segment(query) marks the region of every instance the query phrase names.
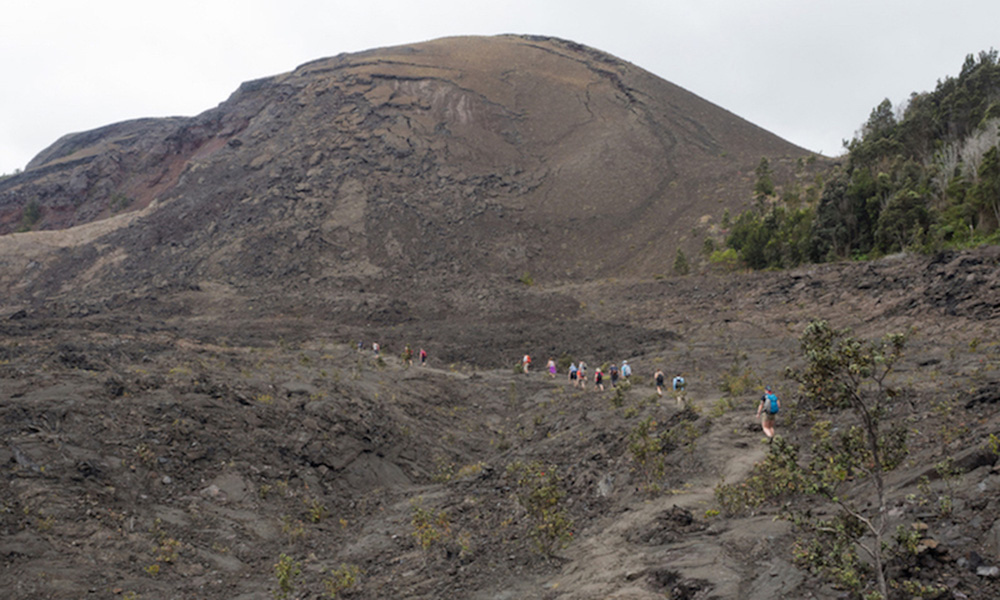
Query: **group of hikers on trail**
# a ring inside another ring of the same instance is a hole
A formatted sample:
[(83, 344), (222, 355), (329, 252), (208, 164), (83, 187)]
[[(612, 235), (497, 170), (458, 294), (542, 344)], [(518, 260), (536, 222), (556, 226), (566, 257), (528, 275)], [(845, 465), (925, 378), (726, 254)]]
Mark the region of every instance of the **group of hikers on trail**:
[[(684, 393), (686, 385), (686, 381), (682, 375), (678, 374), (672, 379), (672, 386), (673, 392), (678, 404), (683, 404), (684, 400)], [(657, 394), (662, 397), (666, 377), (662, 369), (658, 369), (654, 374), (654, 378), (656, 383)]]
[[(770, 386), (766, 386), (757, 410), (757, 418), (761, 418), (762, 429), (769, 444), (775, 435), (775, 425), (776, 415), (780, 409), (780, 402)], [(588, 366), (582, 359), (579, 363), (571, 362), (568, 371), (568, 379), (574, 387), (586, 388)], [(620, 378), (631, 379), (633, 369), (627, 360), (623, 360), (620, 370), (614, 362), (607, 369), (612, 388), (616, 386)], [(679, 406), (684, 403), (686, 382), (682, 374), (677, 374), (672, 381), (672, 390)], [(662, 397), (666, 381), (666, 376), (663, 370), (658, 368), (653, 376), (658, 396)], [(604, 391), (604, 374), (599, 366), (594, 371), (595, 391)], [(550, 357), (546, 365), (546, 369), (550, 377), (554, 379), (558, 371), (557, 364), (554, 358)], [(526, 353), (522, 358), (521, 365), (524, 373), (528, 374), (532, 360), (530, 354)]]
[[(570, 364), (568, 371), (568, 379), (573, 386), (585, 389), (587, 380), (587, 365), (585, 361), (581, 360), (578, 365), (574, 362)], [(612, 387), (616, 387), (620, 378), (630, 379), (632, 374), (632, 369), (627, 360), (623, 361), (621, 369), (614, 363), (609, 366), (607, 375), (610, 381)], [(594, 371), (594, 375), (595, 391), (605, 391), (604, 380), (605, 374), (599, 366)], [(555, 369), (549, 371), (553, 378), (555, 375)], [(554, 361), (550, 360), (554, 366)]]
[[(605, 391), (604, 381), (606, 375), (612, 387), (616, 387), (620, 379), (630, 380), (632, 373), (632, 367), (627, 360), (623, 360), (620, 369), (616, 363), (612, 363), (607, 368), (607, 374), (599, 367), (594, 369), (593, 379), (596, 391)], [(585, 388), (588, 380), (588, 367), (586, 362), (582, 360), (577, 363), (571, 362), (568, 369), (568, 380), (575, 387)], [(673, 378), (672, 387), (679, 404), (683, 403), (686, 382), (682, 375), (678, 374)], [(662, 369), (657, 369), (653, 376), (656, 384), (657, 394), (662, 397), (666, 378)], [(550, 357), (546, 365), (546, 369), (550, 377), (554, 379), (559, 371), (554, 357)], [(525, 354), (521, 361), (521, 368), (524, 373), (529, 373), (532, 360), (530, 354)]]
[[(413, 362), (414, 352), (410, 345), (406, 344), (401, 356), (402, 361), (408, 366), (412, 366)], [(424, 348), (420, 348), (418, 355), (421, 366), (425, 366), (427, 361), (428, 353)], [(379, 357), (382, 349), (380, 343), (376, 341), (372, 343), (372, 351), (375, 357)], [(361, 341), (357, 341), (357, 348), (358, 352), (363, 352), (364, 343)]]

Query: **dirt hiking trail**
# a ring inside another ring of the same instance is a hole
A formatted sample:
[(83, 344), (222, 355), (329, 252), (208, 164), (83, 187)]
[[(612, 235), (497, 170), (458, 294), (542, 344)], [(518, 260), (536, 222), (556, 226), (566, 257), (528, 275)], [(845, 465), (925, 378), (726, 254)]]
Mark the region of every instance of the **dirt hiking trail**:
[[(659, 585), (674, 585), (684, 580), (688, 587), (712, 589), (713, 596), (723, 598), (747, 597), (740, 588), (741, 574), (740, 560), (729, 553), (733, 543), (752, 544), (771, 528), (766, 526), (739, 532), (715, 525), (706, 527), (708, 535), (700, 535), (696, 539), (687, 539), (686, 530), (692, 530), (692, 514), (702, 518), (714, 505), (714, 487), (721, 483), (732, 483), (746, 476), (755, 463), (763, 459), (767, 446), (746, 432), (749, 415), (729, 413), (714, 420), (708, 433), (698, 438), (696, 452), (713, 457), (714, 469), (699, 474), (668, 494), (630, 503), (597, 527), (593, 536), (584, 534), (563, 553), (568, 563), (548, 585), (561, 598), (600, 598), (661, 599), (664, 593), (651, 591), (646, 579), (659, 579)], [(722, 398), (716, 396), (693, 402), (702, 410), (706, 410)], [(674, 410), (673, 400), (665, 400), (664, 410)]]

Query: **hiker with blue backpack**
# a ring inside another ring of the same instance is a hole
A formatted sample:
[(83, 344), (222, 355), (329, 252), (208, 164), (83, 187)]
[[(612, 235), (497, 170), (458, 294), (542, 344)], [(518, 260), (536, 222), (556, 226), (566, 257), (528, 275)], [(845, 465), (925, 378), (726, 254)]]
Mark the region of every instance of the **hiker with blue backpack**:
[(674, 395), (677, 401), (678, 405), (683, 404), (684, 398), (684, 393), (686, 382), (682, 375), (679, 374), (673, 379), (672, 383)]
[(776, 415), (780, 409), (780, 402), (775, 393), (772, 391), (770, 386), (766, 386), (757, 410), (757, 418), (763, 415), (762, 422), (762, 430), (767, 437), (769, 443), (775, 435), (775, 421)]

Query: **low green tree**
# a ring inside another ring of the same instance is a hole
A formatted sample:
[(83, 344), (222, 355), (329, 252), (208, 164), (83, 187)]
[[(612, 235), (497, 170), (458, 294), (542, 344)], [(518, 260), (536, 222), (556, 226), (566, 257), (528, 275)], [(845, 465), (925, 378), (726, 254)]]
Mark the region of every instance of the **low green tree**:
[[(794, 445), (780, 439), (765, 462), (757, 465), (746, 482), (716, 487), (716, 499), (730, 512), (785, 498), (791, 493), (822, 496), (839, 508), (832, 517), (818, 517), (807, 508), (798, 509), (794, 503), (786, 503), (783, 516), (794, 522), (803, 535), (793, 551), (799, 564), (858, 592), (875, 589), (867, 597), (888, 599), (888, 587), (885, 570), (892, 548), (884, 476), (901, 464), (907, 453), (905, 425), (896, 413), (898, 391), (890, 385), (889, 376), (902, 356), (906, 334), (890, 334), (876, 341), (856, 339), (847, 329), (835, 330), (825, 321), (810, 322), (800, 340), (805, 367), (787, 370), (787, 375), (799, 383), (801, 398), (798, 409), (837, 413), (838, 427), (834, 429), (831, 420), (819, 419), (811, 429), (809, 453), (800, 453)], [(869, 559), (862, 561), (859, 551)]]
[(1000, 146), (995, 146), (984, 154), (983, 158), (978, 171), (978, 183), (972, 188), (972, 196), (974, 204), (980, 212), (981, 217), (980, 222), (989, 223), (989, 231), (996, 230), (1000, 225)]
[(18, 232), (31, 231), (41, 218), (42, 216), (42, 210), (40, 205), (36, 200), (32, 200), (27, 203), (23, 209), (20, 223), (18, 228)]
[(886, 253), (898, 250), (902, 250), (915, 245), (923, 245), (923, 235), (928, 231), (930, 224), (930, 218), (925, 199), (918, 192), (911, 190), (906, 190), (897, 193), (890, 199), (885, 209), (881, 211), (878, 220), (878, 224), (875, 234), (875, 240), (879, 250)]
[(682, 249), (678, 248), (676, 252), (673, 268), (675, 274), (683, 276), (690, 274), (690, 264), (685, 254)]
[[(837, 529), (837, 535), (851, 539), (871, 560), (878, 591), (883, 599), (889, 598), (885, 574), (888, 527), (888, 509), (885, 492), (885, 474), (899, 466), (907, 454), (906, 427), (892, 414), (898, 390), (890, 386), (888, 378), (902, 355), (907, 336), (900, 333), (890, 334), (877, 341), (867, 341), (856, 338), (846, 329), (836, 330), (825, 321), (815, 321), (808, 325), (799, 342), (807, 365), (801, 369), (789, 369), (787, 375), (797, 381), (806, 404), (828, 409), (847, 409), (855, 422), (834, 432), (828, 422), (817, 423), (813, 430), (812, 460), (805, 470), (812, 482), (811, 490), (828, 498), (840, 507), (842, 528)], [(866, 481), (868, 491), (853, 495), (846, 490), (848, 482)], [(826, 521), (805, 523), (821, 536), (829, 530)], [(862, 536), (872, 536), (869, 542), (864, 541)]]
[(554, 466), (545, 466), (539, 462), (526, 463), (517, 461), (507, 466), (506, 475), (513, 483), (514, 492), (518, 502), (527, 513), (531, 526), (530, 535), (540, 553), (549, 557), (557, 550), (566, 546), (572, 538), (573, 521), (569, 517), (562, 500), (565, 494)]
[(278, 585), (278, 589), (273, 592), (275, 597), (281, 599), (288, 598), (295, 588), (295, 582), (301, 573), (301, 564), (282, 552), (278, 560), (273, 566)]
[(775, 186), (773, 182), (773, 173), (770, 167), (769, 161), (766, 157), (762, 157), (759, 162), (755, 170), (756, 179), (753, 190), (754, 198), (760, 200), (775, 194)]

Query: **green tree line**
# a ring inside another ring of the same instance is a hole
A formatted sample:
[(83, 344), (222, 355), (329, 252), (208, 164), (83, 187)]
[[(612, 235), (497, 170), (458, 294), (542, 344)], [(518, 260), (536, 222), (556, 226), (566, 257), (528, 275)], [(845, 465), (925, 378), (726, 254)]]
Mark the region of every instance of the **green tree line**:
[[(888, 99), (876, 106), (851, 142), (845, 142), (846, 153), (841, 164), (828, 172), (807, 192), (775, 186), (766, 157), (756, 168), (755, 205), (732, 221), (725, 241), (730, 253), (735, 252), (744, 265), (752, 269), (785, 268), (808, 262), (875, 257), (904, 250), (928, 252), (1000, 242), (1000, 63), (996, 49), (967, 56), (959, 75), (938, 82), (934, 92), (914, 93), (904, 105), (894, 108)], [(718, 250), (719, 258), (728, 250)]]

